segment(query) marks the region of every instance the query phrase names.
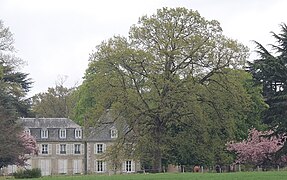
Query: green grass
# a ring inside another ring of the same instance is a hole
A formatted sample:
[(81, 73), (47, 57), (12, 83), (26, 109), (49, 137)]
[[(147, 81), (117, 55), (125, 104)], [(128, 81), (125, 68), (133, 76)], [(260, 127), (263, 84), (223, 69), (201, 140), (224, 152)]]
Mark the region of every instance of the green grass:
[(69, 179), (76, 180), (190, 180), (245, 180), (287, 180), (287, 171), (271, 171), (269, 172), (247, 172), (227, 173), (223, 173), (219, 174), (215, 173), (172, 173), (152, 174), (138, 174), (118, 175), (114, 175), (110, 176), (106, 175), (97, 175), (75, 176), (54, 176), (38, 178), (33, 180), (71, 180)]

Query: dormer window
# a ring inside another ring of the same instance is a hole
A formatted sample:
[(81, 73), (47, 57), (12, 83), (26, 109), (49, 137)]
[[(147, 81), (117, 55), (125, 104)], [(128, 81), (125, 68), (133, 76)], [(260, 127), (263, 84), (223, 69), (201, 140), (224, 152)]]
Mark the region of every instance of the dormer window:
[(75, 137), (76, 139), (80, 139), (82, 137), (82, 133), (81, 129), (75, 129)]
[(118, 137), (118, 133), (117, 129), (113, 128), (111, 130), (111, 138), (113, 139)]
[(60, 129), (59, 132), (59, 138), (63, 139), (66, 138), (66, 129)]
[(48, 129), (42, 129), (41, 132), (41, 138), (48, 138)]
[(24, 134), (25, 133), (29, 135), (31, 135), (30, 129), (29, 128), (25, 128), (24, 130)]

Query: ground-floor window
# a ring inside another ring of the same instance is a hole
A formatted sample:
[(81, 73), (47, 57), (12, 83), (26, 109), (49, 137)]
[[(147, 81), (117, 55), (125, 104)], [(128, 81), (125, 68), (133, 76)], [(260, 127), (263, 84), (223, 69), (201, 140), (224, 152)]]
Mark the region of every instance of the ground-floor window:
[(73, 160), (73, 173), (75, 174), (82, 173), (82, 160)]
[(95, 171), (100, 173), (101, 172), (105, 172), (105, 162), (101, 160), (96, 160), (95, 163)]
[(132, 161), (126, 161), (125, 164), (125, 168), (126, 172), (131, 172), (132, 170)]
[(69, 160), (65, 159), (59, 159), (58, 162), (58, 173), (61, 174), (67, 174), (67, 163), (68, 165), (67, 161)]
[(52, 175), (51, 174), (51, 161), (49, 160), (40, 160), (40, 167), (42, 176)]

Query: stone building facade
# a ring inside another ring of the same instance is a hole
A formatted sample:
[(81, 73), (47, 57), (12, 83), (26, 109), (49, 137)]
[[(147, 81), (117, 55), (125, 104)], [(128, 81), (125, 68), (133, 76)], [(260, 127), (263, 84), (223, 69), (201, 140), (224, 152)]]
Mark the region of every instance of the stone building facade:
[[(73, 121), (67, 118), (20, 118), (19, 122), (24, 128), (25, 132), (30, 134), (35, 137), (39, 150), (39, 155), (33, 156), (28, 160), (26, 168), (40, 168), (43, 176), (52, 175), (66, 174), (70, 175), (75, 174), (83, 174), (86, 172), (90, 174), (97, 173), (104, 173), (108, 174), (117, 173), (133, 173), (140, 170), (140, 163), (128, 157), (121, 159), (119, 165), (117, 168), (108, 154), (108, 150), (118, 137), (119, 130), (114, 123), (106, 123), (97, 127), (89, 128), (84, 132), (83, 127), (77, 124)], [(11, 173), (17, 170), (17, 166), (10, 166), (6, 169), (7, 173)]]

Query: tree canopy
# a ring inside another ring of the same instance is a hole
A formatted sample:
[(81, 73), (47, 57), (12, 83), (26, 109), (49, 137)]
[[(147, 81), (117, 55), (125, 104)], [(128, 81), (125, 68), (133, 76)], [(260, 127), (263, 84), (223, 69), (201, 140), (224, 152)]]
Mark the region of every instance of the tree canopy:
[(0, 152), (0, 157), (1, 167), (6, 165), (13, 164), (25, 150), (25, 146), (19, 146), (21, 143), (20, 134), (22, 133), (22, 129), (16, 122), (19, 117), (24, 117), (29, 115), (29, 101), (24, 98), (30, 87), (31, 83), (30, 79), (28, 78), (28, 74), (23, 73), (19, 71), (19, 66), (24, 62), (19, 58), (14, 55), (14, 50), (15, 50), (13, 45), (14, 41), (11, 33), (8, 28), (4, 27), (3, 23), (0, 19), (0, 145), (1, 143)]
[[(257, 46), (257, 50), (256, 51), (259, 56), (259, 58), (250, 63), (249, 71), (251, 72), (256, 83), (263, 86), (263, 95), (265, 100), (269, 107), (264, 113), (263, 117), (263, 121), (271, 127), (275, 134), (281, 134), (287, 132), (287, 28), (286, 24), (281, 24), (281, 33), (279, 34), (272, 32), (272, 36), (276, 39), (277, 44), (271, 46), (273, 51), (268, 51), (265, 47), (258, 42), (255, 42)], [(282, 150), (286, 153), (287, 151), (287, 145), (286, 142)]]
[(73, 112), (73, 106), (75, 98), (73, 98), (73, 94), (74, 88), (69, 88), (65, 87), (62, 85), (55, 85), (57, 86), (48, 88), (47, 92), (40, 93), (33, 96), (32, 99), (32, 111), (35, 115), (36, 116), (40, 117), (53, 118), (63, 118), (63, 117), (67, 118), (72, 116)]
[[(247, 116), (251, 117), (250, 108), (260, 112), (264, 106), (260, 93), (260, 89), (246, 90), (251, 86), (250, 77), (242, 71), (235, 71), (243, 68), (248, 54), (248, 49), (243, 45), (223, 35), (219, 22), (214, 20), (210, 21), (200, 16), (199, 12), (181, 8), (164, 8), (158, 10), (155, 15), (142, 17), (137, 24), (131, 27), (128, 38), (119, 36), (114, 37), (102, 42), (90, 56), (90, 63), (85, 75), (85, 80), (79, 88), (80, 102), (86, 106), (85, 110), (78, 106), (78, 121), (93, 121), (107, 109), (112, 109), (125, 118), (133, 134), (133, 139), (136, 143), (137, 149), (140, 153), (140, 158), (150, 158), (150, 164), (155, 171), (161, 171), (162, 162), (182, 164), (187, 163), (191, 164), (200, 163), (222, 163), (226, 162), (225, 144), (227, 140), (243, 137), (243, 131), (247, 131), (251, 124), (258, 122), (258, 117), (253, 117), (254, 121), (248, 121)], [(208, 143), (210, 147), (210, 155), (202, 153)], [(187, 147), (187, 151), (194, 153), (183, 156), (182, 151)], [(259, 102), (258, 106), (254, 105), (255, 99)], [(92, 115), (85, 117), (85, 113)]]

